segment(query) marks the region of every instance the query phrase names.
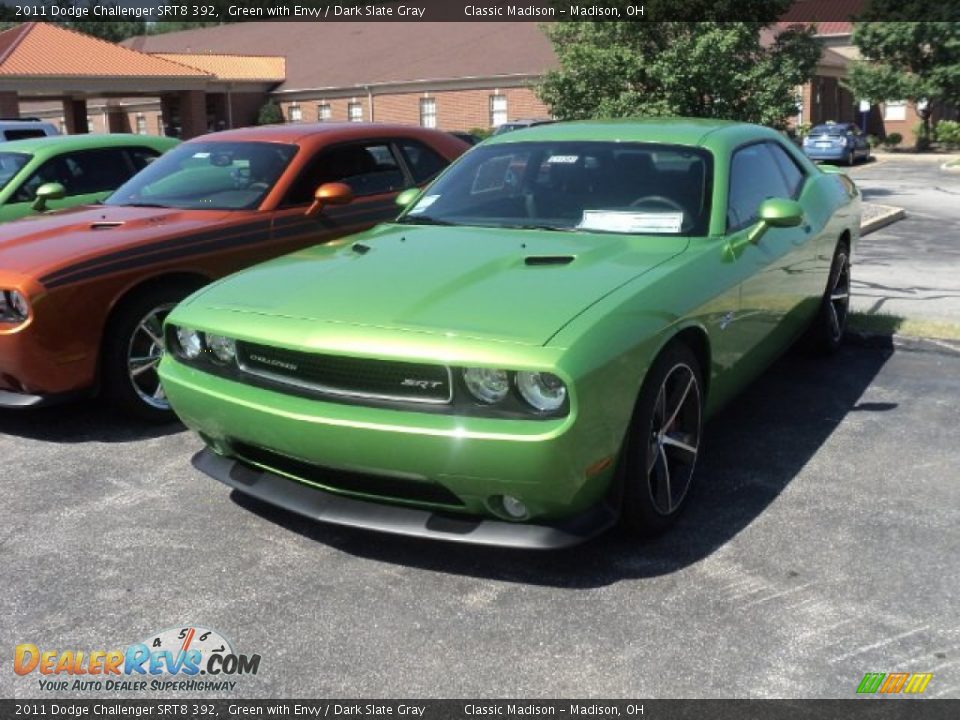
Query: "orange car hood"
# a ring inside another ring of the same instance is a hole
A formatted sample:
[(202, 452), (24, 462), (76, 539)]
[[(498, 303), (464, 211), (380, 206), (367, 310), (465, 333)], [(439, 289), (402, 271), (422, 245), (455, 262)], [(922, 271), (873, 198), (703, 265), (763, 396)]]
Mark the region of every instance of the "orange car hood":
[(36, 278), (79, 262), (92, 259), (121, 250), (179, 236), (188, 236), (216, 228), (217, 224), (231, 219), (250, 220), (253, 213), (216, 210), (184, 210), (159, 208), (108, 206), (82, 206), (49, 214), (33, 216), (0, 225), (0, 277), (7, 273)]

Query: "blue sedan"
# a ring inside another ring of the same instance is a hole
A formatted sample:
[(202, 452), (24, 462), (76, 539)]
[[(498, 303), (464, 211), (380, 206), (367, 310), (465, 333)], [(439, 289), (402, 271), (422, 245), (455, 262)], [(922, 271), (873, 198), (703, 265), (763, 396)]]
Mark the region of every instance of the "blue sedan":
[(813, 127), (803, 141), (803, 150), (807, 157), (815, 161), (827, 160), (832, 161), (839, 161), (852, 166), (859, 159), (867, 160), (870, 156), (870, 148), (868, 140), (859, 127), (852, 123), (827, 123)]

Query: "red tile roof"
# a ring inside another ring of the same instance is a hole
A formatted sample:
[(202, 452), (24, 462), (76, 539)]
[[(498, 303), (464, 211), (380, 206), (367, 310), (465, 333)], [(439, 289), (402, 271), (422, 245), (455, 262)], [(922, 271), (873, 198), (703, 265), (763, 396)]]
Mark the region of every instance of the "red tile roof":
[(199, 69), (220, 80), (241, 81), (283, 82), (286, 78), (285, 57), (275, 56), (220, 54), (206, 53), (155, 53), (153, 56)]
[(49, 23), (31, 22), (0, 32), (0, 76), (31, 77), (92, 76), (160, 78), (173, 77), (206, 77), (207, 73), (199, 69), (149, 55)]
[(864, 10), (868, 0), (796, 0), (777, 24), (781, 28), (797, 23), (807, 24), (811, 23), (817, 26), (817, 35), (822, 36), (849, 35), (852, 31), (852, 19)]

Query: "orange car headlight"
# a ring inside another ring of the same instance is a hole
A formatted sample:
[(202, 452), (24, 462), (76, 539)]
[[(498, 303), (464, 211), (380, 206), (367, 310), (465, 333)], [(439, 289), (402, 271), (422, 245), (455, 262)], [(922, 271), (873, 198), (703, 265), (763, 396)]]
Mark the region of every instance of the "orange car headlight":
[(0, 322), (17, 324), (23, 322), (29, 317), (30, 311), (29, 303), (25, 295), (16, 290), (0, 290)]

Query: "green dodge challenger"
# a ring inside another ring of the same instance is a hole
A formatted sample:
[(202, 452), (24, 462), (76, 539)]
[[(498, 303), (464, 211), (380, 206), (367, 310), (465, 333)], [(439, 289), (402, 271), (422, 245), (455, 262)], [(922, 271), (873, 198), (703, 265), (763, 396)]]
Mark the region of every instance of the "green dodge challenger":
[[(571, 546), (619, 522), (640, 535), (666, 530), (685, 505), (701, 445), (704, 421), (802, 335), (826, 352), (838, 348), (845, 329), (850, 281), (850, 252), (859, 235), (860, 196), (847, 176), (820, 170), (773, 130), (733, 122), (663, 119), (552, 124), (498, 136), (467, 152), (423, 192), (404, 192), (405, 209), (397, 220), (329, 245), (314, 247), (241, 272), (194, 294), (169, 315), (160, 374), (174, 410), (208, 445), (193, 461), (200, 470), (248, 495), (322, 521), (402, 534), (473, 543), (541, 548)], [(350, 202), (349, 188), (335, 183), (317, 189), (318, 205)]]

